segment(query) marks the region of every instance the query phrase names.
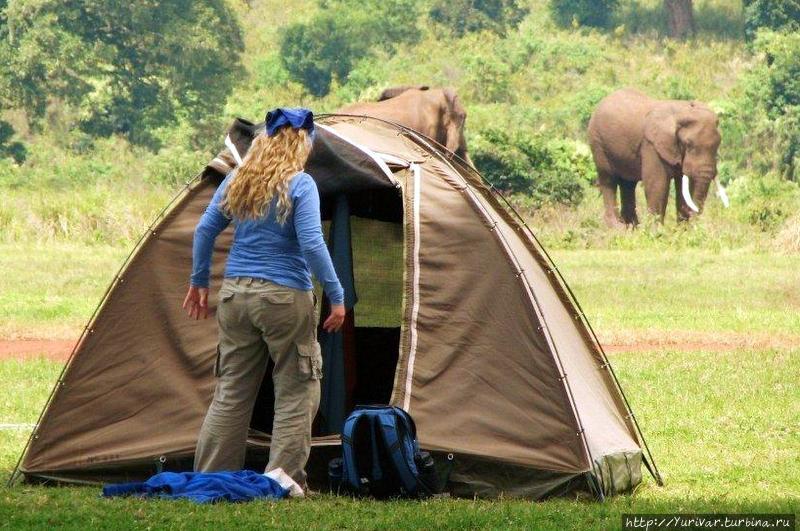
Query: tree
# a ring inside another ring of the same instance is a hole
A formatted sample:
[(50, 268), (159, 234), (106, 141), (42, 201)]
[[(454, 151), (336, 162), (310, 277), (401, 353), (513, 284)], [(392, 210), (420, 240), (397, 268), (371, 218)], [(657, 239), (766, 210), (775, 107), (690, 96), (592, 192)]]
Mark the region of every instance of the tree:
[(369, 57), (378, 48), (391, 54), (399, 43), (414, 43), (420, 38), (416, 23), (418, 16), (417, 0), (394, 0), (390, 3), (379, 0), (320, 0), (320, 10), (309, 22), (291, 24), (282, 33), (280, 47), (283, 66), (292, 78), (302, 84), (313, 95), (319, 97), (327, 94), (333, 81), (343, 82), (359, 60)]
[(800, 0), (744, 0), (745, 37), (751, 41), (755, 39), (758, 28), (767, 28), (791, 33), (800, 31)]
[(93, 135), (123, 134), (136, 143), (154, 145), (152, 130), (184, 117), (199, 122), (219, 113), (239, 69), (239, 55), (243, 47), (239, 25), (223, 0), (188, 0), (125, 2), (110, 0), (19, 0), (6, 7), (6, 37), (0, 47), (0, 104), (23, 108), (34, 125), (44, 117), (48, 104), (70, 105), (80, 110), (80, 127)]
[(611, 23), (613, 12), (618, 6), (620, 0), (550, 0), (549, 8), (555, 22), (563, 27), (568, 27), (574, 24), (596, 27), (606, 27)]
[(693, 12), (693, 4), (692, 0), (664, 0), (664, 7), (667, 17), (669, 35), (674, 38), (679, 39), (684, 39), (695, 32), (695, 26)]
[(528, 13), (528, 9), (515, 0), (437, 0), (429, 11), (430, 19), (451, 29), (455, 35), (460, 37), (469, 32), (488, 30), (504, 36), (509, 27), (516, 27)]
[(355, 60), (366, 53), (365, 43), (357, 41), (350, 37), (347, 23), (331, 13), (326, 13), (307, 23), (293, 24), (286, 28), (281, 39), (281, 59), (286, 70), (293, 79), (299, 82), (313, 95), (319, 97), (328, 94), (333, 78), (344, 80), (353, 67)]

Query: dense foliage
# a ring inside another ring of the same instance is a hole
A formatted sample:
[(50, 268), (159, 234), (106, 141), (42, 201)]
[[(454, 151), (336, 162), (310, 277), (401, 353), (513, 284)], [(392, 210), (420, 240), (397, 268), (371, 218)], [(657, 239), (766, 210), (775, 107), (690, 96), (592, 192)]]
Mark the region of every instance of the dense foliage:
[(762, 96), (766, 106), (772, 116), (778, 116), (785, 113), (789, 107), (800, 107), (800, 32), (780, 33), (766, 32), (760, 34), (756, 42), (756, 50), (764, 54), (764, 66), (760, 73), (765, 74)]
[(14, 131), (12, 126), (8, 122), (0, 120), (0, 159), (7, 157), (12, 158), (15, 162), (20, 163), (25, 160), (27, 153), (25, 146), (21, 142), (14, 140)]
[(529, 10), (517, 0), (436, 0), (429, 11), (430, 19), (450, 29), (454, 35), (460, 37), (466, 33), (487, 30), (504, 36), (508, 29), (517, 26)]
[(389, 2), (378, 0), (320, 0), (319, 12), (307, 22), (296, 23), (288, 26), (281, 37), (280, 47), (282, 64), (293, 80), (301, 83), (313, 96), (324, 96), (329, 92), (333, 81), (344, 83), (358, 61), (370, 57), (376, 49), (392, 52), (398, 44), (416, 42), (419, 37), (416, 22), (418, 7), (416, 0), (400, 0)]
[[(318, 112), (331, 112), (353, 101), (374, 99), (386, 87), (410, 83), (454, 87), (467, 110), (467, 146), (480, 171), (542, 226), (564, 222), (564, 230), (554, 228), (552, 241), (585, 247), (606, 240), (586, 137), (586, 122), (600, 99), (618, 87), (633, 86), (657, 98), (699, 99), (719, 113), (723, 139), (719, 167), (721, 181), (727, 185), (734, 206), (726, 211), (712, 195), (703, 220), (680, 239), (698, 246), (706, 241), (745, 242), (753, 239), (742, 235), (762, 231), (776, 242), (783, 231), (800, 242), (799, 185), (800, 120), (796, 37), (787, 32), (764, 33), (749, 46), (742, 37), (744, 11), (726, 0), (694, 0), (697, 35), (685, 43), (663, 39), (663, 0), (624, 0), (614, 12), (613, 32), (573, 27), (571, 15), (564, 29), (552, 24), (549, 0), (517, 0), (516, 5), (531, 10), (518, 22), (512, 15), (476, 30), (465, 21), (463, 34), (444, 19), (434, 20), (438, 0), (367, 1), (347, 0), (296, 0), (288, 10), (283, 0), (196, 2), (177, 15), (172, 7), (150, 1), (123, 6), (100, 0), (65, 0), (57, 10), (55, 0), (17, 0), (4, 9), (0, 0), (0, 120), (12, 125), (0, 125), (0, 186), (7, 192), (0, 208), (0, 233), (13, 240), (34, 232), (44, 237), (107, 241), (136, 236), (176, 188), (194, 175), (221, 145), (225, 123), (237, 116), (258, 120), (275, 105), (306, 105)], [(121, 90), (139, 81), (120, 79), (115, 63), (126, 51), (141, 59), (141, 90), (156, 86), (159, 100), (136, 110), (113, 95), (134, 94)], [(184, 76), (205, 60), (196, 43), (208, 45), (207, 56), (224, 75), (182, 90)], [(76, 16), (102, 4), (107, 10), (94, 17), (96, 39), (76, 30)], [(130, 34), (142, 21), (132, 14), (159, 13), (163, 20), (146, 23), (164, 36)], [(128, 112), (136, 119), (136, 128), (106, 127)], [(173, 98), (176, 90), (183, 96), (202, 97), (203, 106)], [(231, 10), (215, 19), (213, 6)], [(500, 3), (473, 3), (482, 8)]]
[(2, 33), (6, 34), (0, 45), (0, 103), (5, 107), (22, 107), (33, 124), (45, 120), (50, 106), (68, 106), (75, 109), (76, 120), (82, 129), (92, 136), (125, 135), (134, 143), (154, 145), (153, 130), (184, 118), (200, 124), (211, 119), (219, 127), (218, 117), (239, 71), (239, 57), (243, 46), (237, 22), (223, 0), (178, 0), (170, 2), (118, 2), (110, 0), (20, 0), (6, 6)]
[(550, 7), (551, 13), (555, 21), (560, 25), (564, 27), (568, 27), (573, 24), (597, 27), (607, 27), (612, 20), (613, 14), (619, 3), (619, 0), (550, 0)]
[(530, 196), (535, 204), (554, 203), (575, 206), (583, 200), (584, 192), (595, 175), (587, 147), (572, 142), (548, 138), (525, 131), (511, 131), (489, 128), (472, 137), (472, 160), (490, 183), (503, 192), (522, 193)]
[[(757, 169), (763, 173), (775, 172), (791, 180), (800, 182), (800, 33), (777, 33), (769, 31), (760, 31), (754, 45), (760, 60), (743, 79), (745, 90), (735, 114), (732, 118), (735, 124), (744, 124), (753, 131), (750, 136), (757, 149), (750, 156), (753, 163), (758, 164)], [(762, 149), (765, 144), (771, 149)]]
[(758, 29), (762, 28), (792, 32), (800, 32), (800, 0), (743, 0), (744, 7), (745, 33), (749, 40), (755, 39)]

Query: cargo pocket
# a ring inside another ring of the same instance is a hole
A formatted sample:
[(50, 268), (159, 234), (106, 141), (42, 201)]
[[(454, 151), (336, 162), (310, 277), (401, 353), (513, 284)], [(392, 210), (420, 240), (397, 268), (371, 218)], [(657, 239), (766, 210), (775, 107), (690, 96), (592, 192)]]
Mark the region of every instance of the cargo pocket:
[(271, 304), (282, 305), (286, 305), (294, 303), (294, 293), (290, 291), (277, 291), (275, 292), (262, 292), (260, 295), (261, 299)]
[(221, 375), (220, 367), (220, 363), (221, 353), (219, 345), (217, 345), (216, 350), (216, 355), (214, 367), (214, 377), (219, 378)]
[(320, 380), (323, 375), (323, 363), (320, 345), (316, 340), (301, 344), (296, 344), (298, 355), (299, 373), (301, 380)]
[(234, 291), (220, 290), (219, 295), (219, 300), (222, 304), (223, 303), (230, 301), (234, 296)]

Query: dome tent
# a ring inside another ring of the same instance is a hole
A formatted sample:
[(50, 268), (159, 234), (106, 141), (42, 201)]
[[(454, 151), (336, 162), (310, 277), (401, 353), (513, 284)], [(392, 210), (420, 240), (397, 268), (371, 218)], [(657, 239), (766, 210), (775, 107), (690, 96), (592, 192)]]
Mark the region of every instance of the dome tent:
[[(318, 183), (324, 219), (330, 219), (338, 198), (346, 197), (351, 224), (352, 271), (337, 271), (352, 278), (359, 296), (344, 332), (344, 356), (327, 356), (323, 386), (336, 384), (346, 403), (388, 402), (409, 411), (415, 419), (421, 448), (453, 459), (447, 487), (454, 495), (542, 497), (586, 489), (599, 498), (630, 490), (640, 482), (642, 462), (662, 482), (611, 367), (574, 297), (532, 232), (519, 222), (474, 170), (435, 142), (399, 125), (361, 116), (325, 115), (317, 119), (318, 134), (306, 169)], [(215, 320), (193, 321), (180, 309), (190, 271), (193, 228), (222, 179), (239, 161), (262, 126), (237, 119), (226, 138), (226, 147), (171, 203), (143, 237), (109, 287), (59, 379), (13, 475), (31, 481), (104, 482), (142, 479), (159, 470), (190, 470), (198, 432), (213, 393), (217, 330)], [(272, 391), (268, 370), (251, 423), (246, 465), (263, 468), (268, 457)], [(309, 482), (321, 489), (326, 479), (326, 462), (340, 447), (336, 428), (317, 422), (309, 466)], [(213, 311), (232, 232), (229, 228), (216, 241), (209, 306)]]

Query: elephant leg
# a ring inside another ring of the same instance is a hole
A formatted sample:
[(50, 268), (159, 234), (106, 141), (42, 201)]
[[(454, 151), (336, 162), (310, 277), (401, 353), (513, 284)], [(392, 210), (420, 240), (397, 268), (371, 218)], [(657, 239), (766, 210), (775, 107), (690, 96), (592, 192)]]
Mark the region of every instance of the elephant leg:
[(603, 172), (598, 172), (598, 184), (604, 203), (604, 219), (607, 225), (612, 228), (617, 228), (624, 227), (620, 217), (617, 201), (617, 194), (618, 180), (612, 176)]
[(668, 201), (670, 183), (673, 177), (669, 172), (654, 149), (651, 148), (642, 150), (642, 168), (641, 177), (644, 188), (647, 205), (649, 213), (657, 216), (659, 221), (663, 222)]
[(645, 194), (649, 212), (658, 217), (659, 221), (663, 222), (665, 216), (669, 193), (669, 189), (670, 179), (654, 179), (645, 184)]
[(619, 180), (621, 203), (621, 216), (622, 220), (626, 225), (635, 226), (638, 224), (638, 218), (636, 210), (636, 195), (635, 193), (637, 182), (621, 179)]

